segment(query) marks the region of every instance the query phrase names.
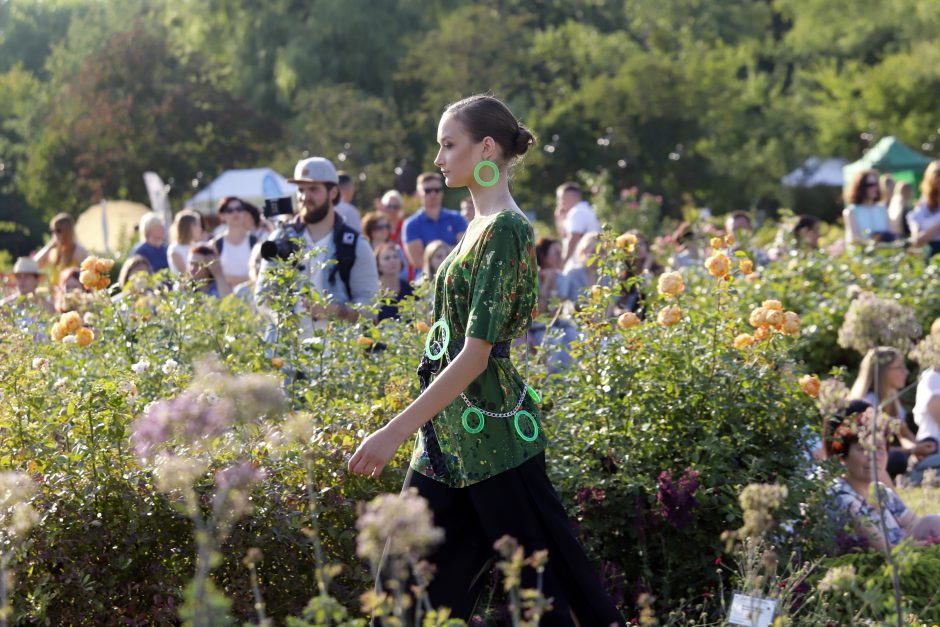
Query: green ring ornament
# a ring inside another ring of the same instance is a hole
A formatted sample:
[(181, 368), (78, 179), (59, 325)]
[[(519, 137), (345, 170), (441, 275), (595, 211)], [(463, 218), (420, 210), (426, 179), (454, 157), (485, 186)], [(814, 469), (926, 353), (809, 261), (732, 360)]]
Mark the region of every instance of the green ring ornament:
[[(481, 410), (475, 407), (467, 407), (463, 413), (461, 418), (464, 429), (471, 434), (475, 434), (480, 432), (483, 430), (485, 423), (485, 417)], [(468, 417), (472, 414), (477, 414), (479, 421), (478, 426), (471, 428), (468, 421)]]
[[(450, 330), (446, 320), (442, 319), (435, 322), (429, 330), (426, 338), (425, 351), (428, 358), (433, 361), (440, 359), (445, 353), (449, 345), (450, 337)], [(431, 351), (431, 343), (435, 333), (438, 328), (443, 328), (443, 340), (441, 350), (435, 354)]]
[[(539, 432), (539, 427), (537, 422), (532, 414), (524, 410), (519, 410), (514, 417), (514, 423), (515, 429), (520, 438), (527, 442), (533, 442), (538, 438)], [(534, 428), (534, 433), (530, 436), (525, 435), (520, 428), (519, 420), (521, 415), (524, 415), (528, 417)]]
[[(482, 160), (476, 164), (473, 173), (473, 175), (476, 182), (483, 187), (488, 188), (496, 185), (500, 177), (499, 167), (493, 162), (489, 160)], [(489, 181), (484, 181), (480, 176), (480, 172), (483, 167), (488, 167), (492, 168), (495, 174), (493, 178)]]
[(527, 386), (528, 394), (533, 401), (537, 404), (541, 404), (542, 400), (538, 392), (531, 386)]

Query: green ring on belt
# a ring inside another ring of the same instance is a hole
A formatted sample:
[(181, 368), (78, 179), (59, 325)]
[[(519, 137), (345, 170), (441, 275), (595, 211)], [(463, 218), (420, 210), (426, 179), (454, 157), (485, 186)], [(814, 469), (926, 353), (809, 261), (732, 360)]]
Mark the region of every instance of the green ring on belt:
[[(463, 413), (461, 418), (464, 429), (471, 434), (475, 434), (480, 432), (483, 430), (485, 423), (485, 417), (481, 410), (475, 407), (467, 407)], [(476, 427), (471, 428), (469, 424), (468, 418), (471, 414), (475, 414), (478, 416), (479, 422)]]
[(541, 404), (542, 400), (541, 397), (535, 389), (531, 386), (527, 386), (528, 394), (531, 398), (536, 404)]
[[(431, 360), (438, 360), (446, 353), (450, 340), (450, 330), (446, 320), (442, 319), (435, 322), (429, 330), (426, 339), (425, 350), (427, 357)], [(439, 352), (432, 354), (431, 345), (435, 333), (438, 328), (443, 328), (443, 339), (442, 346)]]
[[(514, 417), (514, 425), (517, 433), (525, 442), (533, 442), (538, 438), (539, 432), (539, 427), (536, 420), (532, 414), (524, 410), (519, 410)], [(519, 420), (522, 415), (528, 417), (534, 428), (534, 433), (530, 436), (525, 435), (520, 428)]]

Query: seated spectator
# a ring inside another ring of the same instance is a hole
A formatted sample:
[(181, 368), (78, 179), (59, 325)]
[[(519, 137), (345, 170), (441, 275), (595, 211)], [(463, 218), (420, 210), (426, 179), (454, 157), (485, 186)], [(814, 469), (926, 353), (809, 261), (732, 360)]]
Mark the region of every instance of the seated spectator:
[[(410, 283), (401, 277), (404, 267), (401, 251), (397, 245), (391, 242), (384, 242), (376, 247), (374, 251), (379, 277), (380, 288), (383, 293), (381, 308), (377, 318), (378, 323), (389, 318), (398, 319), (398, 302), (413, 293)], [(382, 302), (387, 298), (391, 302)]]
[[(933, 445), (934, 453), (919, 456), (918, 462), (911, 471), (909, 478), (911, 484), (920, 485), (922, 481), (924, 472), (927, 468), (940, 469), (940, 363), (934, 363), (931, 367), (927, 367), (922, 373), (917, 386), (915, 405), (912, 412), (914, 421), (917, 427), (917, 445)], [(932, 327), (931, 339), (936, 347), (940, 348), (940, 317), (934, 323)]]
[(601, 225), (592, 206), (582, 198), (582, 189), (576, 182), (567, 182), (560, 185), (556, 190), (556, 207), (555, 211), (556, 227), (563, 242), (564, 269), (569, 270), (576, 265), (574, 258), (581, 238), (590, 233), (598, 233), (601, 229)]
[(69, 214), (61, 213), (53, 217), (50, 223), (51, 240), (33, 256), (40, 270), (51, 269), (51, 284), (55, 285), (59, 283), (59, 274), (65, 269), (79, 266), (89, 253), (76, 239), (74, 230), (75, 222)]
[(819, 246), (820, 228), (819, 220), (813, 216), (804, 214), (799, 217), (793, 229), (793, 233), (796, 243), (797, 248), (803, 250), (818, 250)]
[(566, 280), (562, 270), (564, 263), (562, 247), (562, 242), (556, 239), (544, 237), (536, 241), (536, 257), (539, 270), (538, 274), (539, 282), (539, 313), (547, 313), (551, 300), (559, 296), (561, 292), (567, 293), (566, 286), (562, 285)]
[(894, 192), (890, 199), (887, 210), (892, 230), (905, 238), (910, 238), (911, 232), (907, 221), (909, 215), (913, 208), (914, 192), (914, 185), (909, 182), (902, 182), (894, 187)]
[(700, 265), (703, 258), (700, 249), (699, 240), (689, 222), (681, 222), (672, 233), (663, 238), (662, 245), (672, 246), (674, 251), (669, 260), (669, 266), (674, 269)]
[(879, 347), (869, 350), (862, 361), (857, 378), (851, 389), (850, 397), (864, 400), (872, 406), (879, 406), (889, 420), (896, 421), (900, 440), (898, 444), (891, 446), (886, 467), (886, 474), (878, 479), (887, 485), (894, 485), (894, 480), (898, 475), (906, 473), (910, 455), (922, 457), (936, 452), (936, 446), (928, 443), (917, 443), (915, 435), (911, 431), (907, 423), (905, 409), (898, 399), (899, 392), (906, 386), (908, 371), (903, 354), (896, 349), (888, 347)]
[(0, 302), (0, 306), (12, 306), (25, 298), (34, 299), (40, 304), (42, 308), (49, 312), (53, 311), (51, 304), (45, 299), (38, 296), (37, 291), (41, 276), (41, 272), (38, 264), (32, 257), (20, 257), (14, 265), (13, 272), (15, 279), (15, 291)]
[(834, 416), (827, 424), (825, 439), (827, 456), (836, 459), (843, 465), (844, 473), (833, 483), (832, 494), (838, 511), (859, 535), (866, 540), (871, 548), (881, 551), (896, 545), (904, 538), (912, 537), (917, 545), (932, 537), (940, 537), (940, 516), (932, 515), (921, 517), (908, 508), (891, 488), (880, 482), (875, 485), (883, 498), (884, 508), (884, 523), (887, 530), (887, 537), (882, 530), (882, 520), (876, 503), (872, 498), (872, 468), (873, 456), (877, 474), (883, 474), (887, 456), (886, 452), (887, 442), (883, 431), (874, 438), (874, 452), (867, 450), (866, 443), (860, 442), (860, 434), (865, 433), (867, 424), (874, 419), (870, 405), (863, 401), (852, 401), (841, 415)]
[(631, 235), (637, 240), (633, 250), (620, 274), (620, 293), (615, 302), (615, 316), (628, 311), (637, 313), (641, 319), (646, 318), (643, 305), (644, 297), (641, 286), (647, 284), (652, 277), (656, 276), (662, 272), (662, 267), (656, 263), (649, 246), (643, 234), (636, 230), (630, 230), (623, 235)]
[(432, 242), (440, 240), (451, 247), (455, 246), (466, 230), (467, 224), (463, 217), (457, 212), (443, 207), (443, 179), (437, 172), (425, 172), (418, 179), (418, 194), (422, 201), (422, 207), (404, 222), (403, 235), (406, 258), (416, 271), (424, 268), (425, 250)]
[(206, 244), (197, 244), (192, 247), (190, 254), (189, 276), (194, 290), (202, 292), (208, 295), (221, 298), (230, 294), (232, 290), (224, 276), (218, 254), (215, 248)]
[(143, 291), (146, 285), (147, 278), (153, 273), (153, 269), (148, 259), (141, 255), (135, 255), (126, 259), (120, 270), (118, 280), (118, 284), (120, 292), (112, 297), (112, 301), (117, 302), (125, 298), (130, 294), (137, 294)]
[(934, 161), (927, 167), (921, 186), (922, 196), (916, 207), (907, 215), (907, 223), (911, 234), (910, 238), (913, 245), (920, 247), (929, 247), (928, 258), (940, 253), (940, 161)]
[(220, 203), (218, 213), (220, 218), (226, 227), (225, 233), (214, 238), (211, 244), (218, 254), (222, 275), (222, 280), (227, 284), (226, 293), (230, 293), (234, 286), (249, 280), (249, 260), (252, 250), (259, 240), (251, 232), (254, 228), (254, 223), (246, 203), (236, 197), (225, 197)]
[(168, 248), (165, 242), (166, 230), (163, 219), (160, 215), (154, 212), (150, 212), (141, 217), (139, 228), (140, 243), (130, 252), (131, 256), (142, 256), (148, 261), (154, 273), (168, 268)]
[(189, 264), (189, 256), (192, 245), (201, 241), (204, 235), (201, 216), (193, 210), (186, 209), (176, 215), (171, 230), (171, 237), (172, 243), (168, 248), (168, 265), (172, 274), (177, 275), (187, 272)]
[(80, 281), (81, 268), (70, 268), (61, 273), (55, 296), (55, 308), (57, 312), (62, 313), (77, 309), (81, 300), (89, 293)]
[(850, 185), (846, 188), (845, 197), (846, 208), (842, 211), (845, 224), (845, 239), (847, 244), (857, 244), (872, 241), (890, 242), (897, 238), (897, 234), (892, 230), (887, 210), (882, 201), (878, 177), (874, 170), (866, 170), (856, 174)]

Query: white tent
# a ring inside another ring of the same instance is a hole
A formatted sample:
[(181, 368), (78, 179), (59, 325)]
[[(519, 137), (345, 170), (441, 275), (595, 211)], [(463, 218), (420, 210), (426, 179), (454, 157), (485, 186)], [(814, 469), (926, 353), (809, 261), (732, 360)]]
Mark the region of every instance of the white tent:
[(289, 184), (285, 178), (270, 168), (227, 170), (194, 196), (185, 202), (185, 206), (196, 210), (203, 214), (215, 214), (219, 200), (227, 196), (236, 196), (261, 208), (265, 199), (292, 196), (296, 190), (296, 186)]
[(782, 178), (780, 182), (789, 187), (807, 187), (822, 186), (841, 187), (843, 183), (843, 167), (849, 164), (847, 160), (836, 158), (825, 159), (818, 157), (810, 157), (799, 167)]

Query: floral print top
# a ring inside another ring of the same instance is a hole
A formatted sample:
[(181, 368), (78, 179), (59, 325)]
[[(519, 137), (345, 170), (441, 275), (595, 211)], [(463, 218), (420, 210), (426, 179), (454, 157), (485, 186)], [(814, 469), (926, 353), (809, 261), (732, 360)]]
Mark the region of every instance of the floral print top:
[[(838, 477), (833, 484), (833, 492), (836, 504), (842, 514), (847, 514), (850, 520), (856, 520), (864, 517), (880, 530), (880, 518), (877, 508), (871, 505), (867, 499), (856, 491), (844, 478)], [(883, 491), (884, 499), (885, 524), (887, 531), (887, 540), (890, 547), (897, 544), (905, 537), (905, 532), (902, 526), (902, 521), (909, 509), (892, 489), (879, 482), (878, 489)]]
[[(478, 338), (494, 344), (513, 340), (525, 335), (536, 313), (538, 297), (538, 283), (533, 230), (525, 216), (513, 210), (505, 210), (493, 215), (474, 218), (461, 241), (440, 266), (434, 287), (434, 321), (445, 319), (450, 329), (451, 342), (466, 337)], [(429, 458), (427, 429), (419, 430), (411, 462), (412, 469), (451, 487), (464, 487), (484, 480), (522, 464), (545, 449), (546, 439), (541, 428), (541, 415), (536, 402), (526, 393), (521, 409), (533, 416), (498, 418), (486, 416), (478, 434), (466, 430), (462, 417), (468, 405), (459, 396), (430, 422), (447, 470), (436, 474)], [(495, 413), (506, 413), (515, 409), (526, 382), (507, 357), (490, 356), (486, 370), (463, 392), (474, 406)], [(479, 423), (479, 414), (467, 417), (467, 422), (475, 431)], [(516, 425), (521, 433), (531, 439), (537, 427), (538, 435), (530, 442), (520, 436)]]

